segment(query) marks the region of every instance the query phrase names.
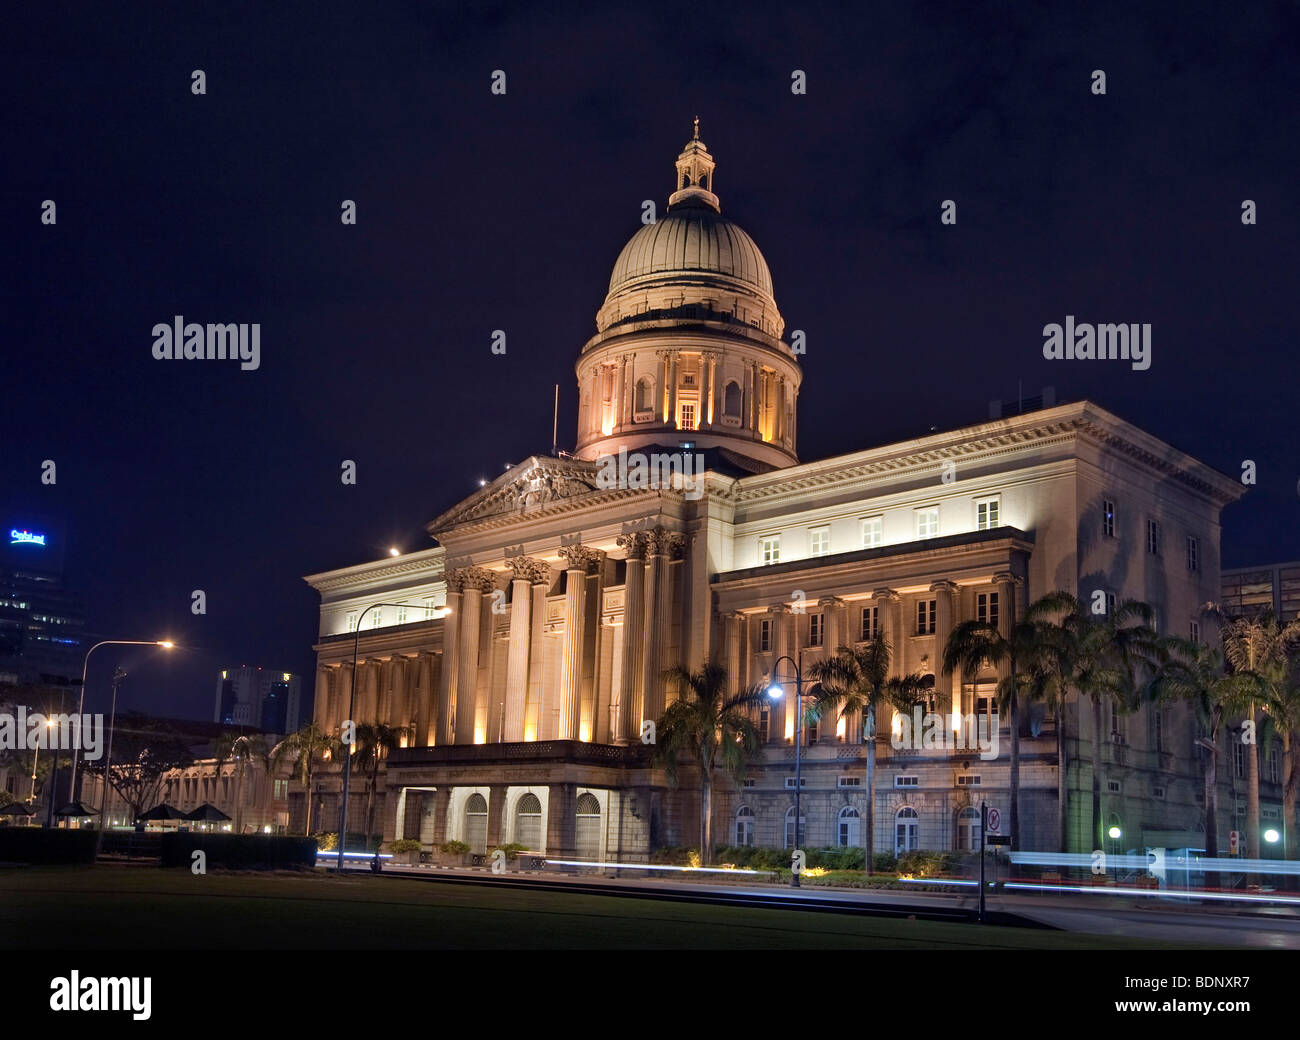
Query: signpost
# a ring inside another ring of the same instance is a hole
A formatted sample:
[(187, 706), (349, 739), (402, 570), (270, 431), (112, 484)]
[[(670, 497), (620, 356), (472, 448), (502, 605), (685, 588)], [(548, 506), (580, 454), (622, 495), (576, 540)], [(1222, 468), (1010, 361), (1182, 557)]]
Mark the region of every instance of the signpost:
[(1239, 833), (1236, 829), (1229, 832), (1229, 851), (1231, 855), (1237, 855), (1239, 851)]
[(982, 924), (985, 919), (985, 843), (989, 820), (989, 812), (985, 803), (981, 801), (980, 856), (980, 864), (978, 910), (978, 919)]

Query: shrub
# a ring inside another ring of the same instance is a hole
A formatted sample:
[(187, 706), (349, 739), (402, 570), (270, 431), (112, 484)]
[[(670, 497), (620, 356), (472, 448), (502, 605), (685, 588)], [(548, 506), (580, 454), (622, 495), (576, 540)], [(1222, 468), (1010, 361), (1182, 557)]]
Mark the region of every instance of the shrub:
[(0, 827), (0, 862), (39, 864), (72, 863), (92, 864), (95, 857), (96, 832), (92, 830), (70, 830), (27, 827)]
[(422, 848), (422, 842), (412, 839), (397, 839), (390, 843), (390, 851), (395, 854), (402, 854), (412, 852), (419, 852)]
[(443, 843), (440, 848), (443, 853), (450, 854), (465, 854), (470, 852), (470, 847), (467, 843), (457, 840), (451, 840)]
[(191, 867), (193, 851), (205, 852), (207, 866), (259, 870), (304, 869), (315, 866), (318, 851), (316, 839), (284, 835), (250, 835), (178, 833), (164, 833), (161, 837), (161, 864), (165, 867)]
[(504, 852), (507, 860), (515, 860), (520, 852), (524, 851), (528, 851), (525, 845), (518, 843), (508, 843), (498, 846), (495, 851), (500, 851)]

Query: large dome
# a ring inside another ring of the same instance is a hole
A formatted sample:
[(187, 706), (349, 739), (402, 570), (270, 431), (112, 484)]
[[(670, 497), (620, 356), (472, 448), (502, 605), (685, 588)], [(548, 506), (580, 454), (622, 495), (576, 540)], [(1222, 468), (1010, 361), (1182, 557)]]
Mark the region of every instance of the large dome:
[(680, 204), (671, 208), (663, 218), (638, 230), (621, 251), (611, 274), (608, 293), (612, 297), (624, 289), (681, 280), (692, 281), (691, 275), (698, 273), (723, 275), (744, 283), (768, 297), (773, 295), (772, 279), (766, 261), (752, 238), (740, 227), (710, 207), (700, 204)]

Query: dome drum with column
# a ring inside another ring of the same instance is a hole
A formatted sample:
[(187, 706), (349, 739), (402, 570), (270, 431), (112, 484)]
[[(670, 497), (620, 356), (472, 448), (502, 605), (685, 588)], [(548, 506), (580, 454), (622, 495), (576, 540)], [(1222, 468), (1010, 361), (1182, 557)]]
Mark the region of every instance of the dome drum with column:
[(663, 218), (638, 230), (620, 253), (611, 276), (608, 295), (596, 318), (598, 333), (584, 347), (577, 365), (579, 389), (578, 457), (591, 459), (620, 450), (692, 442), (699, 448), (723, 447), (753, 460), (762, 469), (796, 464), (796, 409), (802, 373), (792, 351), (780, 340), (785, 325), (775, 302), (770, 271), (753, 238), (723, 216), (714, 190), (715, 163), (697, 133), (678, 157), (676, 187)]

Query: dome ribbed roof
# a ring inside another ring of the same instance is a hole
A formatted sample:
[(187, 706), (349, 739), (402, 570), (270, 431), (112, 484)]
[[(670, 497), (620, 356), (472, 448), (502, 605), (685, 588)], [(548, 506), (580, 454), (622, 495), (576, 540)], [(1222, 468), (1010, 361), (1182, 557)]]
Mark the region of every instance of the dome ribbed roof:
[(611, 296), (630, 282), (685, 273), (719, 274), (742, 282), (769, 298), (773, 298), (773, 285), (768, 265), (753, 239), (737, 225), (707, 206), (679, 205), (670, 208), (663, 218), (640, 229), (624, 247), (613, 268), (609, 286)]

